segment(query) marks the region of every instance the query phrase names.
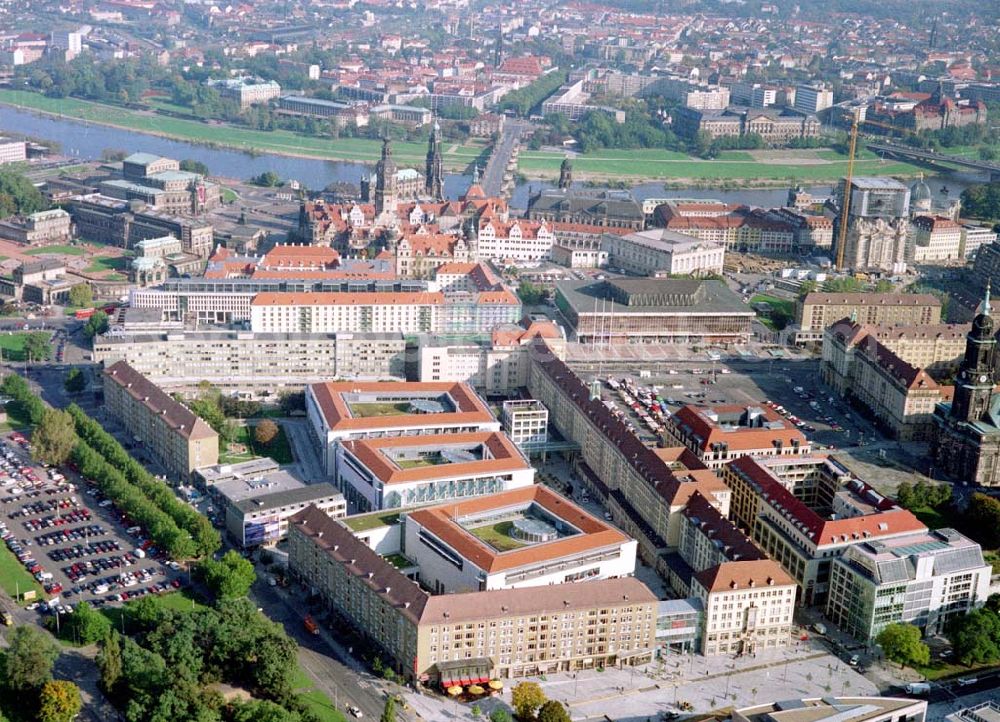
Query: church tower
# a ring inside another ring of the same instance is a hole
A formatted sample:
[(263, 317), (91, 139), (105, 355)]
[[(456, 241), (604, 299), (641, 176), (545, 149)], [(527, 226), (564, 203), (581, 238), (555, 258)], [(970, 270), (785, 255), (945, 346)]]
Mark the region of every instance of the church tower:
[(392, 157), (390, 140), (386, 136), (383, 140), (381, 157), (376, 167), (376, 173), (377, 177), (374, 198), (375, 212), (377, 218), (387, 212), (396, 213), (396, 199), (397, 167)]
[(991, 317), (990, 289), (988, 284), (984, 299), (972, 323), (972, 328), (968, 334), (965, 354), (956, 381), (953, 401), (951, 407), (951, 417), (957, 421), (976, 422), (983, 418), (989, 407), (994, 383), (993, 372), (995, 350), (997, 341), (994, 337), (994, 324)]
[(568, 190), (572, 184), (572, 165), (568, 155), (561, 163), (559, 180), (558, 181), (558, 188), (562, 190)]
[(498, 68), (502, 65), (503, 59), (503, 30), (502, 23), (498, 23), (494, 63), (496, 68)]
[(443, 161), (441, 152), (440, 125), (435, 121), (429, 140), (426, 159), (425, 176), (425, 190), (428, 196), (437, 201), (443, 201)]

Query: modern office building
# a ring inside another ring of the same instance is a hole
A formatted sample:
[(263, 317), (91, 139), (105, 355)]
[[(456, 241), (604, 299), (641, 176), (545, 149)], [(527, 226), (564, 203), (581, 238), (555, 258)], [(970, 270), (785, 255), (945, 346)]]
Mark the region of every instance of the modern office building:
[(172, 478), (187, 481), (196, 469), (217, 464), (219, 455), (219, 436), (211, 427), (184, 405), (176, 401), (143, 375), (123, 361), (118, 361), (104, 369), (104, 407), (110, 415), (164, 467)]
[(759, 406), (725, 405), (706, 406), (684, 405), (668, 418), (665, 426), (666, 432), (679, 444), (689, 449), (709, 469), (718, 469), (734, 459), (744, 456), (760, 457), (809, 455), (811, 447), (809, 441), (801, 431), (771, 408)]
[(306, 484), (284, 471), (272, 459), (264, 458), (236, 464), (220, 465), (200, 470), (194, 475), (223, 511), (226, 528), (232, 539), (244, 549), (273, 546), (287, 538), (290, 517), (308, 507), (314, 507), (332, 518), (343, 518), (346, 514), (345, 498), (329, 483)]
[(419, 568), (418, 579), (423, 587), (439, 594), (557, 585), (632, 576), (635, 568), (636, 542), (612, 526), (591, 515), (564, 497), (542, 485), (533, 486), (406, 512), (403, 533), (405, 555)]
[(337, 447), (334, 474), (338, 486), (359, 512), (398, 508), (495, 493), (534, 484), (534, 470), (520, 451), (502, 432), (475, 432), (457, 434), (407, 435), (384, 438), (367, 438), (345, 441)]
[(992, 567), (984, 561), (981, 546), (952, 529), (945, 528), (884, 540), (874, 540), (852, 546), (833, 562), (825, 615), (842, 630), (865, 642), (873, 640), (885, 626), (895, 623), (915, 624), (928, 636), (943, 634), (950, 620), (982, 605), (988, 597)]
[(312, 507), (293, 517), (289, 533), (289, 566), (291, 573), (318, 594), (324, 606), (365, 637), (379, 650), (386, 664), (414, 683), (438, 688), (549, 673), (639, 664), (650, 661), (654, 653), (658, 602), (655, 595), (642, 583), (631, 577), (562, 584), (430, 595), (338, 522)]
[(352, 440), (500, 431), (500, 425), (486, 405), (470, 386), (462, 383), (380, 382), (349, 382), (318, 383), (306, 388), (306, 406), (309, 421), (328, 474), (335, 475), (337, 450), (340, 443)]
[(806, 114), (816, 114), (832, 106), (833, 104), (833, 91), (829, 89), (819, 86), (807, 85), (796, 86), (795, 94), (794, 108), (801, 113)]
[(605, 234), (602, 239), (602, 249), (607, 252), (610, 265), (638, 275), (654, 276), (659, 274), (700, 276), (712, 274), (722, 275), (726, 247), (711, 241), (694, 239), (689, 236), (666, 229), (652, 229), (625, 235)]
[(548, 442), (548, 427), (549, 413), (547, 408), (537, 400), (531, 399), (504, 400), (502, 408), (502, 420), (504, 430), (513, 443), (522, 449), (529, 450), (543, 446)]
[(732, 491), (731, 516), (770, 558), (779, 563), (799, 585), (799, 603), (809, 606), (826, 602), (832, 562), (851, 546), (871, 541), (881, 541), (926, 531), (926, 527), (915, 516), (849, 473), (837, 463), (824, 457), (768, 458), (743, 457), (729, 463), (723, 470), (723, 478)]
[(584, 343), (624, 344), (696, 342), (728, 344), (746, 344), (752, 336), (752, 324), (755, 314), (722, 281), (675, 279), (614, 279), (601, 281), (560, 281), (555, 284), (555, 304), (573, 328), (577, 341)]

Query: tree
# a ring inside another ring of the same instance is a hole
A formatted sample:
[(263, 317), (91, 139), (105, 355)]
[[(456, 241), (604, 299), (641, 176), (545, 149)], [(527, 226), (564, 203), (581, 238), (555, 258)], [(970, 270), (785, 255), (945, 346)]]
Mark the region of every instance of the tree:
[(270, 445), (277, 437), (279, 432), (279, 428), (275, 422), (269, 419), (264, 419), (254, 427), (254, 438), (255, 442), (261, 445), (266, 446)]
[(798, 298), (803, 298), (810, 293), (814, 292), (818, 285), (816, 281), (812, 280), (804, 280), (800, 285), (798, 293)]
[(921, 641), (921, 632), (919, 628), (913, 625), (901, 623), (894, 623), (885, 627), (876, 637), (876, 641), (882, 648), (887, 658), (905, 666), (915, 666), (928, 664), (930, 659), (929, 649), (927, 645)]
[(290, 711), (275, 703), (267, 700), (253, 700), (237, 704), (233, 707), (232, 722), (300, 722), (303, 718), (299, 713)]
[(81, 393), (86, 387), (87, 383), (85, 374), (78, 367), (72, 367), (69, 371), (64, 382), (64, 386), (67, 392), (72, 393)]
[(93, 304), (93, 291), (88, 283), (82, 283), (74, 286), (70, 289), (68, 296), (69, 305), (75, 307), (91, 307)]
[(251, 182), (256, 185), (266, 187), (276, 187), (281, 185), (282, 183), (280, 176), (276, 173), (272, 171), (266, 171), (250, 179)]
[(542, 705), (538, 712), (538, 722), (571, 722), (570, 716), (564, 706), (559, 702), (555, 700), (549, 700)]
[(209, 169), (207, 165), (201, 161), (189, 159), (180, 160), (179, 168), (183, 171), (197, 173), (203, 176), (209, 176)]
[(952, 644), (955, 655), (964, 664), (987, 664), (1000, 660), (1000, 618), (995, 611), (987, 608), (973, 610), (964, 615), (953, 618), (947, 629), (947, 635)]
[(111, 623), (109, 619), (95, 610), (86, 602), (80, 602), (74, 609), (68, 620), (64, 633), (67, 638), (73, 638), (86, 645), (92, 644), (106, 638), (111, 630)]
[(0, 658), (0, 679), (4, 680), (5, 686), (13, 692), (28, 692), (38, 690), (50, 679), (55, 661), (59, 655), (59, 646), (48, 634), (33, 626), (20, 626), (15, 628), (8, 638), (9, 647)]
[(72, 682), (61, 680), (52, 680), (43, 685), (39, 699), (39, 711), (37, 717), (38, 722), (70, 722), (79, 714), (82, 704), (79, 688)]
[(518, 287), (518, 295), (524, 304), (531, 305), (536, 305), (541, 303), (545, 300), (546, 294), (545, 290), (538, 286), (528, 281), (521, 281)]
[(0, 170), (0, 218), (16, 214), (26, 215), (47, 209), (48, 205), (44, 195), (25, 175), (13, 170)]
[(35, 429), (32, 435), (32, 456), (37, 460), (55, 466), (61, 465), (68, 460), (78, 440), (75, 429), (75, 424), (72, 416), (68, 412), (54, 409), (47, 409), (44, 414), (40, 423)]
[(380, 722), (396, 722), (395, 697), (391, 695), (386, 698), (386, 699), (383, 711), (380, 718)]
[(848, 276), (846, 277), (828, 279), (823, 285), (823, 291), (830, 293), (853, 293), (863, 291), (863, 286), (860, 280)]
[(109, 320), (107, 314), (101, 310), (97, 310), (88, 319), (84, 326), (83, 331), (87, 338), (91, 339), (98, 335), (105, 333), (108, 329), (109, 325)]
[(875, 293), (890, 293), (894, 290), (894, 286), (892, 282), (887, 279), (881, 279), (876, 282), (873, 289)]
[[(122, 655), (121, 638), (116, 630), (112, 629), (101, 645), (96, 660), (101, 677), (101, 686), (106, 693), (113, 695), (117, 684), (122, 674)], [(141, 597), (141, 601), (151, 597)]]
[(31, 333), (25, 340), (24, 348), (25, 354), (29, 361), (40, 361), (47, 360), (51, 357), (52, 349), (50, 341), (50, 337), (48, 333)]
[(512, 689), (512, 704), (518, 717), (525, 720), (533, 718), (538, 710), (548, 701), (539, 684), (532, 682), (520, 682)]
[(218, 562), (208, 558), (199, 564), (200, 568), (206, 584), (218, 599), (227, 599), (245, 597), (256, 578), (253, 564), (234, 550), (229, 550)]
[(1000, 501), (982, 493), (974, 493), (970, 499), (969, 505), (964, 516), (964, 525), (966, 533), (985, 548), (994, 549), (1000, 546)]

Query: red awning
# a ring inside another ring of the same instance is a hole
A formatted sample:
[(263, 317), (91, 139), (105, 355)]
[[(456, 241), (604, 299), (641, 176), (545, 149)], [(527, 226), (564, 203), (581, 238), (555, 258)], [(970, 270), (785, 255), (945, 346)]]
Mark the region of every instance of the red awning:
[(467, 686), (471, 684), (473, 684), (472, 683), (471, 679), (467, 677), (463, 677), (459, 683), (463, 686)]
[(441, 686), (445, 688), (453, 686), (460, 682), (451, 678), (442, 678), (441, 682)]
[(490, 679), (488, 676), (483, 676), (474, 680), (475, 685), (476, 684), (481, 684), (488, 683)]

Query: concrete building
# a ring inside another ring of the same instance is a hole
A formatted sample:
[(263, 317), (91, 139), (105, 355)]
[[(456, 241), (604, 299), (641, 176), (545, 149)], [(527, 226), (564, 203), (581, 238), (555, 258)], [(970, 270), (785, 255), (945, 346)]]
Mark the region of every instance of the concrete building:
[(603, 250), (578, 248), (557, 244), (552, 245), (550, 257), (553, 263), (575, 269), (582, 268), (602, 268), (608, 264), (608, 252)]
[(525, 328), (520, 325), (504, 325), (496, 328), (489, 337), (422, 336), (418, 340), (417, 381), (426, 382), (450, 381), (467, 383), (491, 396), (512, 394), (526, 385), (535, 339), (544, 338), (556, 354), (563, 355), (566, 346), (561, 329), (551, 322), (534, 321)]
[(344, 441), (336, 449), (334, 477), (350, 503), (361, 512), (405, 507), (500, 492), (534, 484), (534, 470), (517, 447), (502, 432), (473, 432), (460, 434), (406, 435), (388, 438), (367, 438)]
[(23, 217), (13, 216), (0, 221), (0, 238), (27, 245), (64, 244), (72, 240), (72, 222), (70, 214), (60, 208), (33, 213)]
[(888, 624), (903, 623), (916, 625), (928, 636), (943, 634), (949, 621), (982, 605), (988, 597), (992, 567), (984, 561), (981, 546), (954, 530), (945, 528), (891, 539), (869, 541), (851, 547), (833, 563), (825, 615), (842, 630), (862, 641), (871, 642)]
[(665, 432), (679, 444), (686, 447), (709, 469), (719, 469), (734, 459), (744, 456), (758, 457), (808, 455), (811, 449), (808, 438), (791, 423), (770, 408), (758, 406), (718, 405), (709, 407), (684, 405), (668, 418), (665, 424)]
[(812, 292), (796, 302), (797, 342), (821, 341), (827, 327), (845, 318), (853, 318), (859, 323), (883, 326), (898, 326), (937, 325), (941, 323), (941, 300), (930, 294), (834, 293)]
[(219, 436), (211, 427), (186, 407), (172, 398), (156, 385), (122, 360), (104, 368), (104, 407), (112, 418), (124, 427), (167, 472), (173, 479), (188, 480), (196, 469), (217, 464), (219, 455)]
[(545, 445), (548, 440), (548, 411), (543, 404), (533, 399), (504, 400), (502, 408), (502, 418), (504, 431), (515, 445), (527, 451)]
[(324, 606), (366, 637), (380, 652), (387, 665), (415, 683), (442, 689), (458, 684), (484, 683), (489, 680), (648, 662), (655, 646), (657, 598), (635, 578), (609, 579), (568, 584), (437, 595), (428, 594), (336, 521), (311, 507), (293, 518), (289, 536), (289, 567), (292, 574), (310, 586), (320, 597)]
[(573, 328), (577, 341), (604, 343), (649, 343), (696, 342), (730, 344), (748, 343), (752, 333), (753, 312), (723, 282), (679, 279), (614, 279), (602, 281), (563, 281), (555, 283), (555, 304)]
[(635, 568), (636, 542), (545, 486), (532, 486), (406, 513), (404, 524), (404, 548), (408, 556), (419, 568), (419, 583), (434, 593), (443, 594), (555, 585), (632, 576)]
[(241, 463), (220, 465), (198, 470), (195, 474), (196, 481), (204, 487), (223, 511), (226, 528), (232, 539), (244, 549), (273, 546), (287, 538), (290, 517), (308, 507), (314, 507), (332, 518), (343, 518), (346, 514), (345, 498), (329, 483), (305, 484), (280, 468), (271, 458), (260, 458)]
[(405, 375), (405, 338), (400, 334), (359, 334), (257, 333), (249, 331), (214, 330), (196, 331), (145, 329), (135, 331), (113, 330), (94, 339), (94, 361), (109, 365), (121, 359), (159, 385), (182, 386), (205, 380), (220, 388), (244, 392), (273, 395), (282, 390), (296, 390), (329, 378), (352, 378), (362, 380), (404, 379)]
[(459, 434), (500, 431), (500, 425), (484, 402), (468, 385), (460, 383), (362, 382), (329, 382), (310, 385), (306, 390), (307, 414), (328, 474), (335, 475), (336, 455), (340, 444), (348, 440), (371, 439), (418, 435)]
[(693, 239), (689, 236), (666, 229), (654, 229), (625, 235), (605, 234), (602, 239), (602, 249), (608, 253), (608, 262), (613, 266), (638, 275), (654, 276), (659, 274), (700, 276), (714, 274), (722, 275), (724, 263), (725, 246), (711, 241)]
[(989, 246), (995, 243), (997, 239), (997, 233), (987, 226), (983, 226), (971, 223), (962, 223), (962, 257), (967, 260), (971, 260), (978, 257), (979, 248)]
[(901, 508), (862, 481), (854, 478), (840, 465), (824, 457), (772, 458), (743, 457), (729, 463), (721, 474), (732, 492), (731, 514), (738, 525), (749, 531), (752, 539), (771, 558), (779, 563), (799, 585), (799, 603), (808, 606), (825, 603), (829, 586), (832, 562), (852, 546), (874, 540), (884, 540), (926, 531), (926, 527), (910, 512)]
[(856, 722), (925, 722), (928, 704), (926, 700), (886, 697), (825, 697), (771, 702), (734, 711), (724, 718), (719, 718), (719, 722), (840, 722), (846, 718)]
[(27, 158), (27, 143), (23, 140), (15, 140), (10, 138), (0, 137), (0, 165), (11, 163), (24, 162)]
[(817, 114), (833, 105), (833, 91), (820, 86), (806, 85), (796, 86), (794, 106), (795, 110), (804, 114)]
[(785, 647), (791, 643), (791, 630), (796, 594), (796, 584), (775, 561), (765, 560), (726, 562), (693, 575), (691, 595), (700, 600), (704, 608), (704, 620), (702, 654), (753, 654), (760, 651)]

